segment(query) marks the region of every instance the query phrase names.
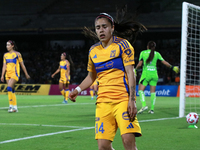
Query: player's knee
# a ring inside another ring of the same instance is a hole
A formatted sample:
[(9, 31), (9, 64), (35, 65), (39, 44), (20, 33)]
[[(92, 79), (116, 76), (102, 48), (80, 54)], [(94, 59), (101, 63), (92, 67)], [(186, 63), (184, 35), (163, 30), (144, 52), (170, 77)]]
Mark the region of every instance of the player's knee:
[(137, 150), (135, 140), (134, 134), (126, 134), (122, 135), (122, 138), (123, 144), (126, 150), (127, 149), (132, 149)]
[(12, 92), (12, 88), (9, 86), (8, 85), (7, 90), (8, 92)]
[(113, 150), (112, 146), (104, 145), (99, 145), (98, 148), (100, 150)]
[(101, 150), (113, 150), (112, 147), (111, 141), (105, 140), (98, 140), (98, 149)]

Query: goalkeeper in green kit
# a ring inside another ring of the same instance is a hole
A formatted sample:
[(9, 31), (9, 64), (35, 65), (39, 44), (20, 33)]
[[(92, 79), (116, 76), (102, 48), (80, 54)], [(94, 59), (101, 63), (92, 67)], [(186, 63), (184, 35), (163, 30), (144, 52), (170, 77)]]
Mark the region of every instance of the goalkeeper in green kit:
[(151, 108), (148, 112), (148, 113), (153, 114), (154, 112), (154, 107), (156, 99), (156, 92), (155, 94), (156, 87), (158, 80), (157, 68), (156, 66), (157, 60), (160, 60), (166, 67), (170, 68), (177, 73), (179, 72), (179, 68), (177, 66), (173, 66), (168, 63), (168, 62), (164, 60), (159, 52), (155, 51), (156, 43), (153, 41), (149, 41), (147, 45), (147, 50), (145, 50), (140, 53), (139, 62), (136, 67), (134, 71), (137, 72), (137, 68), (138, 70), (143, 64), (143, 69), (141, 77), (139, 81), (139, 96), (142, 104), (142, 108), (138, 111), (138, 114), (140, 114), (144, 111), (148, 110), (148, 106), (146, 106), (146, 104), (144, 92), (145, 89), (148, 84), (150, 85), (151, 101)]

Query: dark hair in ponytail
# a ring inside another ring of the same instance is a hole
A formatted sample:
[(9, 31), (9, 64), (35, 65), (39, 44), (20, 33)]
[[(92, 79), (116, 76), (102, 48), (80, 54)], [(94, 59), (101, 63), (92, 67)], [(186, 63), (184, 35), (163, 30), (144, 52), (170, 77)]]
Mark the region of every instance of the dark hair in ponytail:
[(73, 69), (74, 71), (74, 64), (70, 55), (68, 55), (70, 54), (66, 55), (66, 59), (70, 62), (70, 66), (72, 67), (70, 67), (72, 71)]
[(146, 63), (148, 63), (152, 61), (154, 57), (154, 53), (156, 45), (157, 44), (153, 41), (149, 41), (147, 45), (148, 47), (151, 51), (147, 60), (146, 59)]
[[(123, 8), (119, 9), (117, 8), (115, 21), (109, 14), (104, 13), (100, 13), (100, 15), (96, 17), (95, 21), (101, 18), (107, 18), (108, 20), (111, 24), (112, 26), (114, 23), (115, 29), (113, 35), (123, 38), (127, 39), (132, 45), (135, 41), (138, 34), (139, 33), (141, 33), (147, 30), (145, 26), (140, 23), (136, 21), (136, 15), (130, 14), (127, 13), (127, 7), (126, 4)], [(90, 29), (84, 26), (83, 33), (86, 37), (88, 37), (92, 39), (96, 42), (99, 41), (99, 40), (95, 32)]]

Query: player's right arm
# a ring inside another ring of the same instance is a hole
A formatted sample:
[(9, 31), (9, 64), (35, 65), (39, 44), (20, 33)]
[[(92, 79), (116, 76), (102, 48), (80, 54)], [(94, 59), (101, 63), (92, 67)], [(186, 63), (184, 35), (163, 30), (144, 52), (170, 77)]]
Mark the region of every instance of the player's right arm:
[(1, 77), (1, 81), (4, 82), (4, 77), (6, 70), (6, 61), (4, 56), (3, 59), (3, 64)]
[(69, 99), (73, 101), (74, 103), (75, 101), (75, 100), (79, 93), (84, 90), (91, 86), (92, 84), (95, 80), (97, 76), (97, 74), (93, 63), (90, 56), (89, 56), (87, 69), (88, 71), (88, 75), (86, 77), (78, 87), (76, 87), (76, 89), (72, 92), (69, 94)]
[[(96, 77), (96, 72), (88, 72), (88, 75), (86, 77), (78, 87), (79, 87), (82, 92), (84, 90), (91, 86), (94, 81), (95, 81)], [(75, 100), (78, 95), (80, 91), (78, 91), (77, 87), (74, 91), (69, 94), (69, 99), (75, 102)]]
[(53, 79), (55, 75), (60, 72), (60, 65), (59, 67), (51, 76)]

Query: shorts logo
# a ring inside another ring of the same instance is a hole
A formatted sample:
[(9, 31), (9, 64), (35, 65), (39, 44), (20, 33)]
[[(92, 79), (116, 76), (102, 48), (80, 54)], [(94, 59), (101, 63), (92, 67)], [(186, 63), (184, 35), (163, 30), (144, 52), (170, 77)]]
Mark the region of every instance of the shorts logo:
[(123, 112), (122, 117), (124, 120), (129, 120), (128, 112), (126, 111), (127, 112)]
[(95, 121), (99, 121), (100, 119), (101, 118), (97, 117), (96, 116)]
[(130, 123), (127, 128), (128, 129), (134, 128), (133, 124), (131, 123)]

